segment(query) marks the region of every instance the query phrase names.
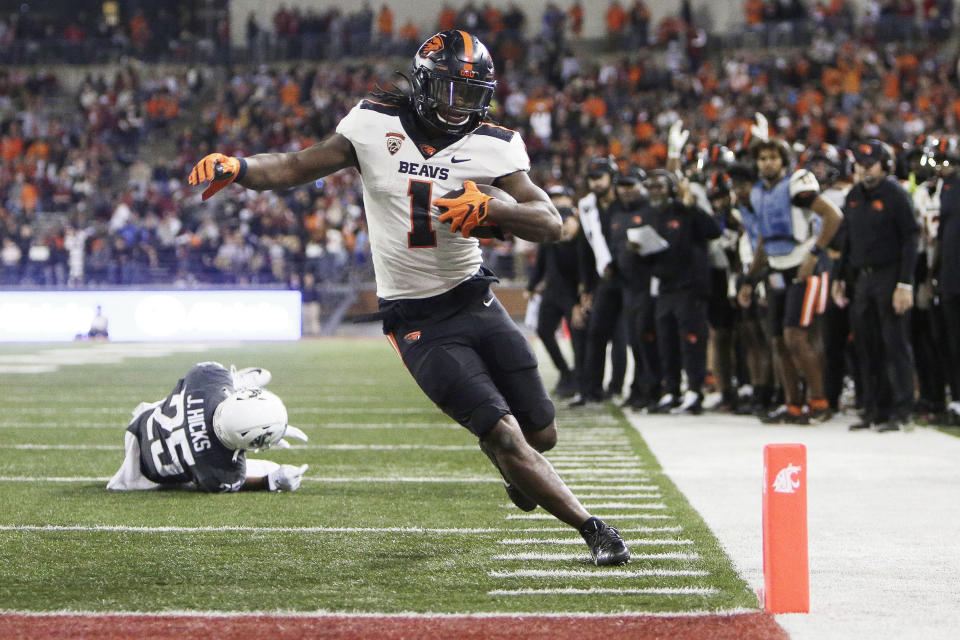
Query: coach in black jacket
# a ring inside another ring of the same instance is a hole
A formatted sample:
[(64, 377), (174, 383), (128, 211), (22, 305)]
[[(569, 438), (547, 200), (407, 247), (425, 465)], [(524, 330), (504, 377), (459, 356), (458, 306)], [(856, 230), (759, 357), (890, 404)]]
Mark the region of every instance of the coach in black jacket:
[[(707, 304), (710, 287), (710, 266), (708, 258), (708, 240), (720, 237), (720, 227), (711, 215), (693, 205), (692, 200), (681, 193), (676, 177), (668, 171), (658, 170), (650, 173), (646, 186), (651, 207), (655, 210), (655, 229), (668, 243), (667, 249), (656, 255), (652, 274), (658, 279), (659, 297), (656, 308), (656, 324), (665, 393), (656, 410), (698, 414), (702, 411), (702, 388), (705, 377), (708, 334)], [(680, 401), (681, 363), (688, 377), (688, 389)]]
[(859, 182), (848, 192), (843, 209), (840, 275), (833, 288), (835, 301), (842, 306), (847, 305), (845, 280), (855, 277), (855, 290), (851, 316), (855, 345), (862, 368), (865, 412), (862, 421), (850, 429), (864, 429), (876, 425), (879, 431), (896, 431), (908, 419), (912, 407), (914, 383), (913, 357), (909, 341), (906, 311), (913, 307), (913, 276), (917, 257), (919, 229), (910, 197), (891, 175), (895, 158), (888, 146), (877, 140), (868, 140), (853, 148)]

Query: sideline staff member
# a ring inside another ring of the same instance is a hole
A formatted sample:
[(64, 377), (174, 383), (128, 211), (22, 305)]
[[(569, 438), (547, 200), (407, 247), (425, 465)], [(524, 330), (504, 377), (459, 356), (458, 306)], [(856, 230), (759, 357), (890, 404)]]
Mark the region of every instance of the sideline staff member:
[[(851, 318), (856, 350), (862, 366), (865, 414), (862, 423), (853, 425), (850, 429), (865, 429), (877, 424), (878, 431), (896, 431), (909, 418), (913, 396), (913, 363), (907, 328), (907, 312), (913, 305), (913, 275), (917, 257), (919, 229), (910, 197), (891, 174), (895, 157), (887, 145), (877, 140), (868, 140), (853, 148), (859, 182), (848, 192), (843, 209), (844, 220), (841, 264), (857, 274)], [(834, 283), (833, 294), (838, 305), (846, 306), (846, 274), (841, 269), (841, 278)]]

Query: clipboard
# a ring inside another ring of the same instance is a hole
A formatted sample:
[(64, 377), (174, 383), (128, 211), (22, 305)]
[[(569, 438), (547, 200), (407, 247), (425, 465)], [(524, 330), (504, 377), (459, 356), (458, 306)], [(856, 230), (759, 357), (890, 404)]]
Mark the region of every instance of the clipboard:
[(644, 256), (652, 255), (666, 250), (669, 246), (669, 242), (665, 239), (650, 225), (643, 225), (643, 226), (626, 229), (627, 240), (639, 246), (639, 255)]

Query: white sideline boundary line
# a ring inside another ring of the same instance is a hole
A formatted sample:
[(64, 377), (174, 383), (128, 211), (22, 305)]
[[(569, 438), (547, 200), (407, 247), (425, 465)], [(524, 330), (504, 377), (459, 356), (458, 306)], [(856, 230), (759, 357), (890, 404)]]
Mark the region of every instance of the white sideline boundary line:
[(512, 571), (491, 571), (486, 575), (497, 578), (585, 578), (589, 579), (600, 578), (631, 578), (654, 577), (701, 577), (710, 576), (709, 572), (702, 570), (685, 570), (651, 569), (628, 570), (604, 568), (595, 570), (557, 570), (523, 569)]
[(559, 619), (576, 618), (599, 619), (634, 618), (667, 618), (728, 617), (760, 613), (760, 609), (733, 608), (725, 609), (670, 612), (629, 612), (607, 613), (583, 612), (558, 613), (548, 612), (484, 612), (462, 613), (400, 612), (339, 612), (326, 610), (306, 611), (265, 611), (261, 610), (241, 611), (181, 610), (149, 611), (115, 611), (58, 610), (50, 611), (0, 609), (0, 615), (17, 615), (33, 617), (70, 617), (74, 616), (95, 618), (110, 617), (183, 617), (226, 618), (267, 617), (294, 618), (408, 618), (414, 619), (433, 618), (443, 619), (456, 618), (478, 619), (493, 618), (544, 618)]
[(579, 588), (565, 587), (567, 588), (541, 589), (528, 588), (511, 590), (505, 589), (489, 590), (487, 595), (504, 596), (549, 595), (673, 595), (712, 595), (718, 593), (718, 589), (710, 587), (688, 587), (666, 588), (659, 587), (647, 588)]

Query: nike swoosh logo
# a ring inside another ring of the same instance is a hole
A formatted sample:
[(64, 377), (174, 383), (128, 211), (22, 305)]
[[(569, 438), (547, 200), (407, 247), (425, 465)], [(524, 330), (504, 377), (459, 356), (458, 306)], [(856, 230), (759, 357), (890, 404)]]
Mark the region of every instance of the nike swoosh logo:
[(470, 160), (470, 158), (459, 158), (458, 160), (455, 156), (451, 158), (451, 162), (454, 163), (459, 163), (466, 162)]
[(493, 296), (488, 300), (483, 301), (483, 305), (487, 307), (489, 307), (493, 302), (495, 298)]

